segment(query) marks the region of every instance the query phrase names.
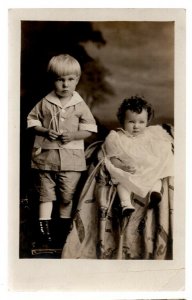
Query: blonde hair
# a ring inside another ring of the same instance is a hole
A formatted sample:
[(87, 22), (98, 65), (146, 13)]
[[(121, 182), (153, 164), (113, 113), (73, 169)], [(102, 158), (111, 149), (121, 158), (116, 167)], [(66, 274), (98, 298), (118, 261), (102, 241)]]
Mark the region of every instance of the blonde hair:
[(52, 57), (48, 64), (48, 66), (47, 70), (53, 77), (74, 74), (79, 77), (80, 77), (81, 73), (81, 68), (79, 62), (73, 57), (67, 54), (63, 54), (56, 56)]

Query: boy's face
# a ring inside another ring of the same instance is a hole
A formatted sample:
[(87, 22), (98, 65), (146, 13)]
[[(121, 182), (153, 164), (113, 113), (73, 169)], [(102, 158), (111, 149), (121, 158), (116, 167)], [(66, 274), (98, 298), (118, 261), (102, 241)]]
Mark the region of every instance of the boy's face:
[(124, 126), (124, 130), (128, 132), (130, 134), (134, 136), (136, 136), (142, 133), (145, 129), (147, 125), (148, 121), (148, 114), (146, 110), (144, 108), (140, 114), (127, 110), (125, 114)]
[(77, 84), (78, 84), (79, 78), (78, 76), (74, 74), (69, 74), (71, 75), (64, 75), (57, 78), (54, 83), (55, 91), (55, 92), (59, 98), (64, 98), (71, 97), (76, 88)]

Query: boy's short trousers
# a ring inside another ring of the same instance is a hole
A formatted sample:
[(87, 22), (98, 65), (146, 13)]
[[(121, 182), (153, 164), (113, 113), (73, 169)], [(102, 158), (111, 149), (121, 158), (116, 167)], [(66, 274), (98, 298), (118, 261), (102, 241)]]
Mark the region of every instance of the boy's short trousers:
[(81, 172), (73, 171), (63, 171), (59, 172), (49, 171), (39, 171), (38, 174), (38, 183), (36, 187), (38, 191), (40, 197), (39, 201), (44, 202), (54, 201), (57, 199), (57, 195), (62, 203), (64, 204), (68, 204), (69, 203), (73, 200), (73, 196), (76, 189), (76, 187), (81, 175)]

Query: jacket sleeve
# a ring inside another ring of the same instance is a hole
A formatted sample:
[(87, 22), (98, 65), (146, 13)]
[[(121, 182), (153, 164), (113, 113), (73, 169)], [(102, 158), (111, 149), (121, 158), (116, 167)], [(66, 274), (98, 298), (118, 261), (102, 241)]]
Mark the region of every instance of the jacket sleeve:
[(79, 126), (79, 130), (85, 130), (93, 132), (97, 132), (97, 127), (96, 122), (89, 108), (85, 102), (81, 102), (80, 105), (80, 115)]
[(27, 128), (29, 128), (37, 126), (42, 126), (42, 121), (41, 123), (42, 117), (42, 101), (38, 102), (28, 115), (27, 118)]

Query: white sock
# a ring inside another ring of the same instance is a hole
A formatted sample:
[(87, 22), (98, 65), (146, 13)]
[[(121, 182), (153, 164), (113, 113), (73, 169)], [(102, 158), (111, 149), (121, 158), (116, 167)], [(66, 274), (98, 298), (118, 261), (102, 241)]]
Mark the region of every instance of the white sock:
[(53, 202), (40, 202), (39, 209), (39, 220), (50, 220), (51, 218), (52, 211), (53, 207)]
[(121, 207), (133, 208), (134, 210), (134, 208), (131, 201), (131, 193), (122, 186), (123, 185), (118, 184), (117, 187), (117, 191), (119, 196)]

